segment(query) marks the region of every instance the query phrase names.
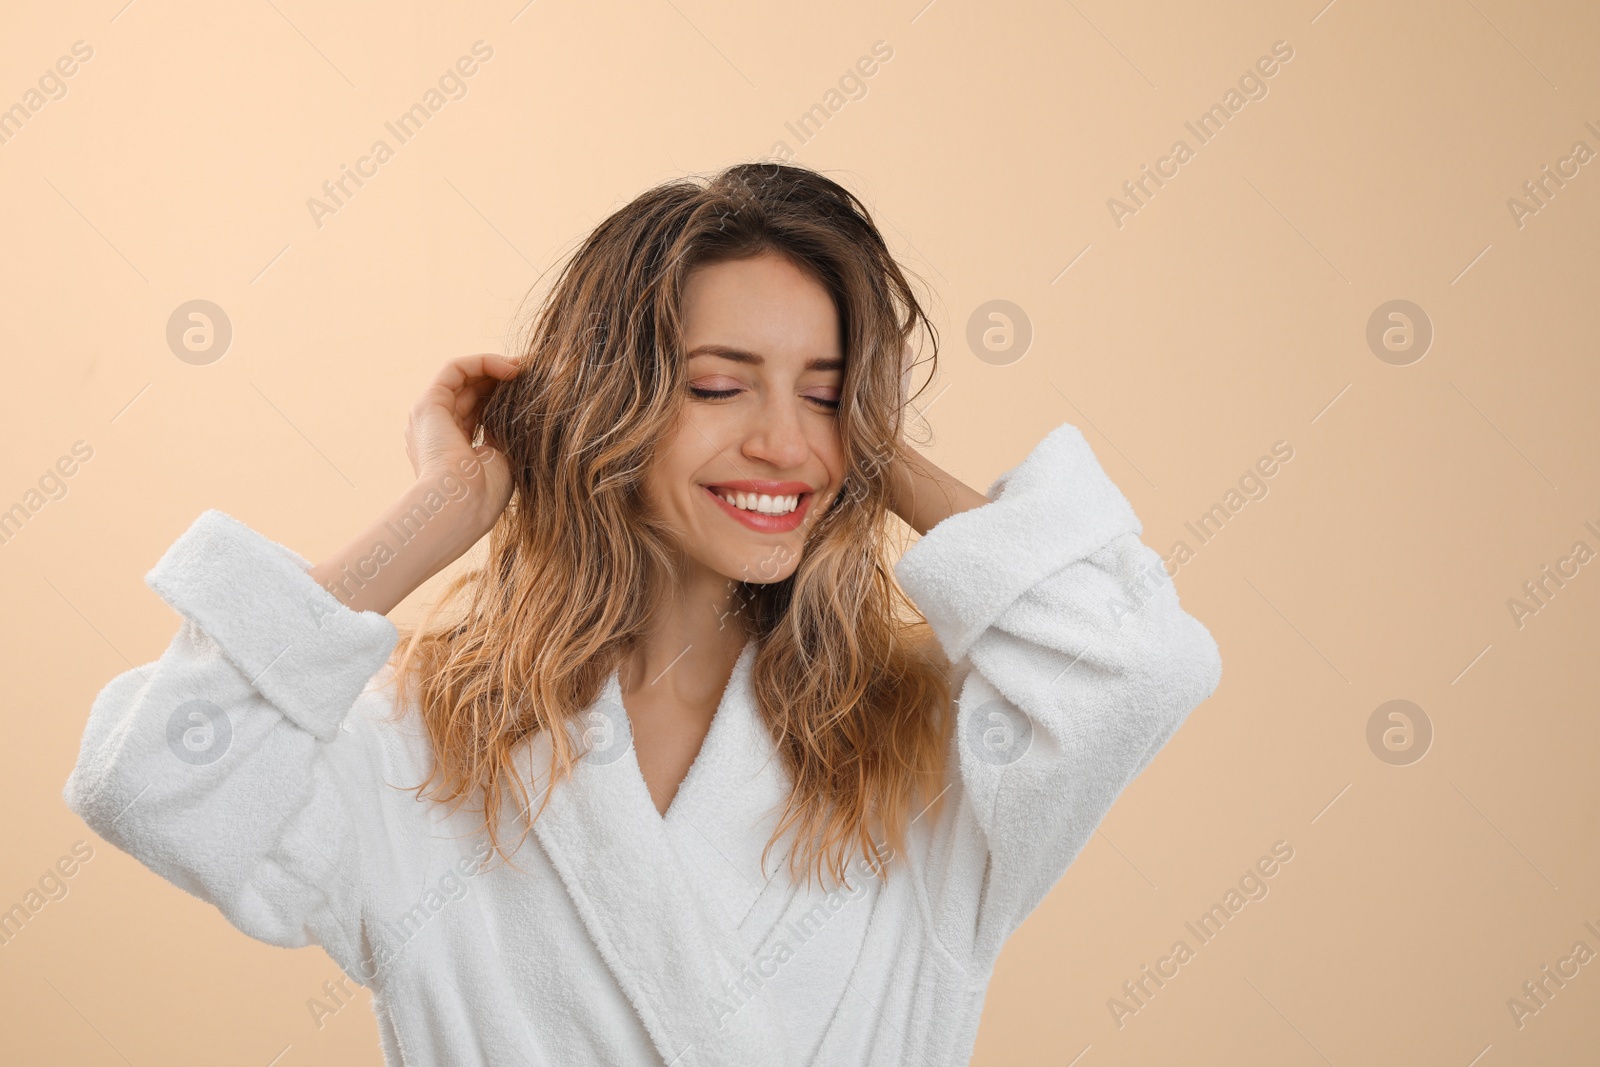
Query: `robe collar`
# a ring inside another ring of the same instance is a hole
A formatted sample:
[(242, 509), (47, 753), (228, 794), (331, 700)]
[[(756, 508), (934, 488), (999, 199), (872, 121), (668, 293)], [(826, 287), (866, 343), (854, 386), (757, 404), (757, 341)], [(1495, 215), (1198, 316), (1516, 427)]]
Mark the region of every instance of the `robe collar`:
[[(759, 859), (787, 791), (786, 776), (754, 703), (750, 682), (757, 645), (751, 638), (739, 656), (700, 751), (664, 818), (657, 812), (639, 767), (615, 670), (573, 733), (584, 755), (569, 778), (557, 784), (533, 828), (607, 966), (627, 996), (664, 1061), (671, 1067), (730, 1064), (752, 1067), (788, 1064), (782, 1025), (752, 977), (754, 958), (739, 936), (738, 925), (765, 890), (786, 854), (776, 846), (763, 873)], [(529, 787), (536, 811), (548, 766), (549, 740), (541, 734), (531, 741), (529, 766), (538, 772)]]

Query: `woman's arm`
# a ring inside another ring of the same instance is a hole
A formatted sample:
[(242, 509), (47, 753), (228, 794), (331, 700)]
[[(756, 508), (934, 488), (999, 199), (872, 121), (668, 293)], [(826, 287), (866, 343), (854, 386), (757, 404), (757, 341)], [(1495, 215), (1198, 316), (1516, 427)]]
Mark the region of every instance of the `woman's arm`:
[(920, 535), (924, 535), (942, 520), (953, 514), (990, 503), (989, 499), (934, 464), (924, 456), (907, 448), (907, 460), (890, 470), (890, 509)]
[(510, 489), (504, 460), (471, 451), (472, 420), (492, 383), (515, 369), (500, 357), (467, 357), (447, 364), (414, 409), (406, 441), (419, 481), (374, 523), (318, 567), (217, 510), (201, 515), (146, 576), (146, 582), (183, 620), (162, 657), (114, 678), (96, 697), (63, 798), (99, 834), (169, 881), (219, 908), (230, 922), (254, 938), (289, 948), (317, 942), (355, 979), (369, 985), (377, 972), (362, 953), (367, 886), (395, 879), (394, 810), (385, 806), (388, 735), (377, 728), (389, 700), (368, 685), (387, 662), (399, 635), (382, 613), (467, 549), (492, 522)]
[(991, 965), (1003, 942), (1057, 882), (1116, 799), (1220, 680), (1219, 650), (1206, 628), (1183, 610), (1159, 555), (1140, 541), (1141, 524), (1075, 427), (1062, 424), (990, 488), (988, 506), (961, 509), (929, 529), (896, 564), (896, 577), (929, 622), (951, 664), (969, 663), (959, 689), (956, 732), (951, 749), (954, 802), (941, 817), (923, 870), (945, 948), (981, 969)]
[[(467, 551), (481, 536), (474, 523), (460, 521), (455, 513), (466, 508), (471, 497), (463, 487), (467, 478), (465, 469), (459, 477), (447, 472), (418, 478), (401, 496), (337, 551), (327, 556), (309, 571), (309, 575), (351, 610), (386, 615), (426, 581)], [(488, 462), (505, 465), (496, 457)], [(480, 465), (473, 459), (467, 469)]]
[(494, 354), (456, 358), (445, 365), (411, 409), (406, 435), (407, 451), (418, 479), (402, 496), (342, 547), (311, 569), (311, 576), (352, 610), (387, 614), (421, 584), (462, 555), (486, 533), (507, 505), (512, 488), (506, 463), (490, 442), (475, 450), (471, 445), (483, 401), (496, 384), (515, 375), (516, 363)]
[(367, 985), (375, 974), (361, 972), (361, 922), (369, 879), (381, 878), (379, 857), (363, 857), (363, 841), (382, 837), (383, 775), (366, 715), (348, 715), (397, 642), (395, 628), (381, 615), (344, 609), (304, 573), (304, 561), (218, 510), (206, 511), (168, 550), (144, 580), (183, 620), (161, 658), (118, 675), (96, 697), (62, 798), (97, 834), (175, 885), (217, 907), (232, 924), (254, 938), (287, 948), (320, 943), (348, 974)]
[[(890, 509), (920, 535), (924, 535), (942, 520), (953, 514), (990, 503), (988, 498), (943, 470), (906, 444), (902, 450), (904, 461), (893, 465), (888, 472)], [(901, 365), (900, 407), (904, 410), (909, 400), (916, 357), (908, 341), (902, 350)]]

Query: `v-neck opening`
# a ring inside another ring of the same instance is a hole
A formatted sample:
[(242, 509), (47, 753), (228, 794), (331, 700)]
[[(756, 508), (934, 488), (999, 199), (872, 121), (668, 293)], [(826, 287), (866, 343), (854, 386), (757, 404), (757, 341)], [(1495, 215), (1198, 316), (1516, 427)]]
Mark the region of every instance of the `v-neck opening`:
[[(778, 800), (776, 782), (753, 771), (760, 739), (750, 732), (748, 687), (755, 643), (748, 640), (734, 666), (700, 749), (665, 814), (657, 811), (637, 763), (635, 747), (620, 736), (627, 717), (615, 671), (592, 711), (591, 729), (603, 734), (608, 718), (617, 731), (593, 759), (580, 760), (532, 826), (607, 968), (642, 1021), (663, 1061), (689, 1066), (742, 1062), (773, 1067), (785, 1062), (778, 1020), (763, 997), (751, 997), (730, 1014), (717, 1010), (732, 988), (749, 977), (749, 953), (738, 927), (763, 890), (754, 880), (763, 833), (751, 831), (747, 814)], [(550, 739), (540, 732), (531, 739), (530, 768), (549, 752)], [(720, 859), (732, 869), (712, 869)]]
[(673, 822), (674, 813), (682, 809), (684, 798), (696, 781), (705, 777), (704, 766), (715, 758), (715, 750), (721, 747), (721, 741), (728, 728), (730, 702), (743, 696), (738, 690), (743, 688), (754, 658), (756, 641), (750, 636), (733, 664), (704, 737), (689, 767), (680, 781), (665, 813), (658, 810), (638, 760), (637, 733), (633, 728), (632, 717), (622, 697), (619, 673), (614, 673), (612, 680), (617, 688), (617, 700), (629, 722), (629, 731), (634, 747), (634, 765), (644, 786), (651, 813), (659, 820), (663, 828)]

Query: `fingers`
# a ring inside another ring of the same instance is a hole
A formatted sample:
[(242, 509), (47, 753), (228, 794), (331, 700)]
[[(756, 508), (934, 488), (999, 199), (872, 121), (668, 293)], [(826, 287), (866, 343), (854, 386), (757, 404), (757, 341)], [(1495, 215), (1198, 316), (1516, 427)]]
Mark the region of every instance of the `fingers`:
[(418, 409), (434, 406), (443, 407), (465, 432), (470, 428), (465, 424), (480, 401), (502, 382), (516, 377), (518, 362), (496, 354), (477, 354), (451, 359), (440, 369), (417, 402)]
[(464, 421), (463, 429), (469, 432), (475, 420), (475, 412), (479, 410), (485, 398), (503, 382), (515, 377), (518, 364), (504, 357), (491, 354), (458, 358), (453, 362), (462, 374), (460, 381), (454, 386), (453, 413), (459, 421)]
[(493, 354), (476, 354), (452, 359), (443, 366), (430, 384), (430, 388), (439, 387), (454, 395), (467, 386), (490, 388), (499, 382), (515, 377), (519, 363), (505, 357)]
[(470, 406), (482, 400), (494, 391), (501, 382), (492, 378), (485, 378), (468, 383), (457, 393), (458, 405)]
[(496, 354), (480, 354), (458, 358), (469, 372), (469, 377), (487, 376), (499, 380), (507, 380), (515, 376), (519, 365), (517, 360)]

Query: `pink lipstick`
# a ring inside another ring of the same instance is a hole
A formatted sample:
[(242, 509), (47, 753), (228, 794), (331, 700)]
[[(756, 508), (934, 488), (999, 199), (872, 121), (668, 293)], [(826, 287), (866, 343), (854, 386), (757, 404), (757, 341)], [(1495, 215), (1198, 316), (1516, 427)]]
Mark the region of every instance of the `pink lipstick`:
[[(804, 482), (788, 481), (743, 480), (707, 485), (703, 487), (716, 505), (727, 515), (753, 531), (767, 533), (784, 533), (798, 528), (803, 522), (814, 494), (813, 488)], [(788, 503), (787, 497), (795, 497), (795, 507), (782, 513), (772, 513)], [(747, 506), (741, 507), (724, 499), (723, 493), (729, 494)], [(757, 510), (763, 497), (767, 499), (766, 510)]]

